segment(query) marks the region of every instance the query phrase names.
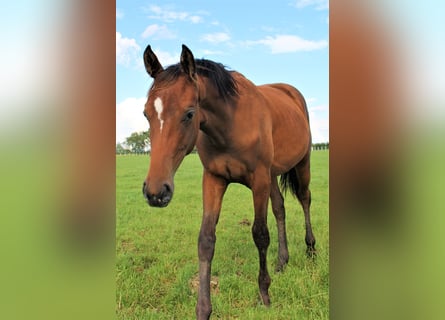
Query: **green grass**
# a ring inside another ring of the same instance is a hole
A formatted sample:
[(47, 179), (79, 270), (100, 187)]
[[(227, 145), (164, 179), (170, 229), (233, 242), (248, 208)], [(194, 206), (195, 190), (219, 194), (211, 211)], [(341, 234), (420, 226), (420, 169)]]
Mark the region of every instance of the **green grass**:
[[(166, 209), (152, 208), (147, 205), (141, 193), (142, 182), (148, 170), (149, 156), (117, 156), (116, 208), (117, 212), (116, 231), (116, 278), (117, 283), (116, 300), (116, 311), (118, 319), (193, 319), (195, 315), (196, 292), (192, 283), (198, 273), (197, 240), (202, 214), (201, 187), (202, 167), (197, 155), (193, 154), (186, 157), (175, 177), (175, 194), (171, 203)], [(274, 273), (277, 256), (277, 234), (275, 221), (270, 207), (268, 219), (271, 241), (268, 253), (268, 266), (272, 281), (269, 291), (272, 303), (270, 309), (261, 305), (257, 286), (258, 264), (258, 254), (251, 235), (251, 226), (246, 221), (253, 222), (253, 203), (250, 190), (238, 184), (231, 184), (224, 198), (220, 219), (217, 228), (217, 241), (212, 267), (212, 275), (217, 283), (212, 293), (213, 319), (329, 319), (329, 225), (328, 202), (329, 197), (328, 182), (329, 172), (328, 161), (329, 151), (313, 151), (311, 167), (312, 178), (311, 185), (312, 197), (311, 216), (318, 254), (315, 260), (306, 258), (304, 238), (304, 217), (300, 204), (289, 194), (285, 199), (290, 260), (284, 272)]]

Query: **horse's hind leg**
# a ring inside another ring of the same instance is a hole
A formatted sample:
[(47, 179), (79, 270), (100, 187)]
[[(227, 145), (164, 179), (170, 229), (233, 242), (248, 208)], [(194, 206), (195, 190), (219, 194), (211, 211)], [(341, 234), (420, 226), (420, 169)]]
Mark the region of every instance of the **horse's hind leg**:
[(308, 256), (312, 256), (316, 253), (315, 246), (315, 238), (313, 234), (311, 225), (310, 216), (311, 194), (309, 187), (310, 179), (310, 157), (308, 153), (304, 159), (295, 167), (296, 172), (298, 181), (298, 190), (296, 195), (301, 204), (303, 208), (305, 219), (305, 225), (306, 231), (305, 240), (307, 247), (307, 252)]
[(277, 272), (282, 271), (284, 267), (288, 262), (289, 257), (288, 250), (286, 232), (285, 217), (285, 213), (284, 200), (282, 195), (279, 189), (277, 179), (276, 177), (272, 177), (271, 182), (271, 192), (270, 196), (272, 207), (273, 212), (276, 219), (277, 226), (278, 232), (278, 260), (275, 271)]

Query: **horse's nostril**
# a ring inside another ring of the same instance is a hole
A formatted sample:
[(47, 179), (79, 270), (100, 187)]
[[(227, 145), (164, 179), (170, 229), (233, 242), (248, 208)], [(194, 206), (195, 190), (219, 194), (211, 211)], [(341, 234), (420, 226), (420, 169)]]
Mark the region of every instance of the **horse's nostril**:
[(143, 182), (142, 191), (143, 195), (146, 195), (146, 182), (145, 181)]
[(168, 194), (172, 192), (171, 188), (168, 184), (164, 184), (164, 189), (167, 195)]
[(165, 183), (160, 186), (162, 186), (160, 190), (153, 192), (155, 190), (151, 190), (148, 184), (144, 181), (143, 184), (142, 188), (142, 192), (144, 197), (147, 201), (150, 206), (160, 207), (164, 207), (168, 205), (168, 204), (171, 200), (173, 195), (173, 188), (169, 183)]

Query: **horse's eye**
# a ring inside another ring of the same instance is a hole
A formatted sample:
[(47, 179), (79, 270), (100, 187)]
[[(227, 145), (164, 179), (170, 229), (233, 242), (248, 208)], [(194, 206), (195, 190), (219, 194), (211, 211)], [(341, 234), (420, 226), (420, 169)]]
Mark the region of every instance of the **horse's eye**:
[(195, 110), (194, 109), (190, 109), (186, 111), (184, 115), (183, 120), (185, 122), (191, 121), (193, 118), (195, 114)]

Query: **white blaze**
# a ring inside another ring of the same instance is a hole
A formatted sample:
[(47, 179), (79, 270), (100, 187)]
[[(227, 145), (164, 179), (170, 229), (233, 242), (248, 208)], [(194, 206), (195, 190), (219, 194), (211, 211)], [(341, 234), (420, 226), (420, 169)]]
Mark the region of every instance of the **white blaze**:
[(156, 113), (157, 111), (157, 116), (160, 122), (160, 131), (162, 132), (164, 120), (162, 119), (163, 105), (161, 98), (157, 97), (154, 102), (154, 106)]

